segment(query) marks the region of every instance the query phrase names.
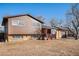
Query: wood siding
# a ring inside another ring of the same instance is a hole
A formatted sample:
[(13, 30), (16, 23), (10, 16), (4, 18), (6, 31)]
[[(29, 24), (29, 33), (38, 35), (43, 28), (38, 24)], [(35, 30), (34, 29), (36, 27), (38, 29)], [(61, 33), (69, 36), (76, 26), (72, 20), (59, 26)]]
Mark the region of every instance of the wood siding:
[[(28, 16), (19, 16), (21, 17), (8, 18), (8, 34), (41, 34), (41, 23), (34, 19)], [(22, 26), (13, 26), (12, 23), (13, 20), (19, 20), (24, 22), (24, 25)], [(33, 24), (36, 24), (37, 22), (39, 25), (37, 29)]]

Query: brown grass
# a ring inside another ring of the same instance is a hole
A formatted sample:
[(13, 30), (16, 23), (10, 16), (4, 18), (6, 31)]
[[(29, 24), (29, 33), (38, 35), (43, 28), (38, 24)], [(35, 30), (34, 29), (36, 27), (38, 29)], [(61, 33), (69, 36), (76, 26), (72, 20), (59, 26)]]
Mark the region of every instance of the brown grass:
[(4, 55), (2, 56), (6, 55), (15, 56), (21, 56), (19, 55), (24, 56), (58, 56), (63, 55), (61, 56), (66, 55), (64, 56), (68, 55), (66, 56), (72, 56), (70, 55), (75, 56), (79, 56), (79, 40), (26, 40), (28, 41), (24, 41), (9, 43), (0, 43), (0, 55)]

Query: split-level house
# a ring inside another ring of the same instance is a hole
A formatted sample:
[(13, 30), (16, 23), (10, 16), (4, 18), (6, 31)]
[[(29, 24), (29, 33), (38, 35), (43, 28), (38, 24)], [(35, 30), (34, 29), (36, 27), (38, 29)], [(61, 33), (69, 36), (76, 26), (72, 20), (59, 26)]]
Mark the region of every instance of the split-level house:
[(27, 14), (23, 15), (19, 15), (13, 16), (8, 16), (3, 18), (2, 24), (4, 27), (5, 31), (4, 38), (5, 36), (5, 41), (12, 41), (21, 40), (25, 40), (35, 37), (39, 37), (41, 34), (41, 32), (43, 21), (41, 21), (37, 19), (31, 15)]

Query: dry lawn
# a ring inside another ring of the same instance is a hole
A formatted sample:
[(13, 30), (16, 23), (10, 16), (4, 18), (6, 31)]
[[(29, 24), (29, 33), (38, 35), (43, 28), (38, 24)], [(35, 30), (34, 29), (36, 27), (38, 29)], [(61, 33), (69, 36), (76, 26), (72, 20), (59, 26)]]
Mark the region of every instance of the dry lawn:
[(0, 55), (3, 56), (64, 56), (62, 55), (69, 56), (79, 56), (79, 40), (28, 40), (26, 41), (22, 41), (10, 43), (0, 43)]

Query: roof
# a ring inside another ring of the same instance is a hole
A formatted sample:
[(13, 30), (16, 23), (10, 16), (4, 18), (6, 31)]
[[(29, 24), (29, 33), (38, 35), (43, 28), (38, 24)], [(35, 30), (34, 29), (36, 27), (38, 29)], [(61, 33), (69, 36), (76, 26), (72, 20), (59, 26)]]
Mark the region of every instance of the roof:
[(42, 29), (43, 28), (51, 29), (51, 27), (47, 25), (42, 25)]
[(64, 27), (56, 27), (56, 30), (67, 31), (68, 31), (68, 29)]
[(23, 16), (28, 16), (40, 22), (41, 23), (45, 23), (43, 21), (39, 20), (31, 15), (29, 14), (22, 14), (24, 15), (19, 15), (11, 16), (7, 16), (3, 17), (2, 25), (4, 25), (7, 20), (8, 22), (8, 18), (11, 18)]

